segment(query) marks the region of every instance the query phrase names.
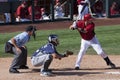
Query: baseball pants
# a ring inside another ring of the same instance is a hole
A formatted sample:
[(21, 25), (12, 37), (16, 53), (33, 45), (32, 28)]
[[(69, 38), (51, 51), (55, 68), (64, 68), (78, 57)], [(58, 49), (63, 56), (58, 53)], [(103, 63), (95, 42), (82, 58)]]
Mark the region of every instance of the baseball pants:
[(17, 69), (18, 68), (22, 65), (26, 65), (27, 63), (27, 49), (22, 47), (20, 47), (20, 48), (22, 52), (21, 53), (17, 53), (14, 47), (13, 46), (14, 58), (12, 62), (11, 67), (12, 68), (16, 68)]
[(106, 58), (107, 56), (104, 52), (100, 44), (99, 43), (98, 39), (97, 39), (95, 35), (91, 40), (86, 40), (82, 39), (81, 42), (81, 47), (77, 58), (75, 66), (78, 67), (79, 67), (84, 54), (85, 54), (88, 48), (88, 47), (92, 46), (93, 48), (97, 53), (99, 55), (103, 58)]

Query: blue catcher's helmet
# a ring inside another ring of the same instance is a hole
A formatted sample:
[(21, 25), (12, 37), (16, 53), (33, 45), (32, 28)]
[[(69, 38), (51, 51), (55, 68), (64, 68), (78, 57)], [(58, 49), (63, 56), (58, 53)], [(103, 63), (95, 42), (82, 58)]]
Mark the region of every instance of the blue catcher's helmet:
[(54, 34), (50, 34), (52, 35), (49, 35), (48, 40), (49, 42), (54, 44), (56, 47), (59, 43), (58, 36)]

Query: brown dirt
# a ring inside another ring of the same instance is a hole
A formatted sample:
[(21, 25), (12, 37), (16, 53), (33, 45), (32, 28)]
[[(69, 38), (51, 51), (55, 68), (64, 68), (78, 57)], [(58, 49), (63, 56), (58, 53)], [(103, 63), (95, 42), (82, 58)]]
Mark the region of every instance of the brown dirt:
[(76, 71), (75, 69), (74, 71), (74, 67), (75, 61), (77, 56), (75, 55), (71, 56), (67, 57), (69, 58), (64, 58), (61, 60), (53, 60), (52, 64), (50, 66), (51, 70), (52, 68), (53, 70), (54, 75), (50, 77), (44, 77), (40, 76), (40, 71), (39, 73), (40, 67), (33, 67), (30, 62), (30, 58), (28, 58), (28, 65), (30, 69), (26, 70), (18, 70), (22, 73), (18, 74), (10, 74), (8, 71), (10, 65), (13, 58), (0, 58), (0, 64), (1, 62), (0, 71), (0, 80), (120, 80), (120, 65), (119, 60), (120, 56), (116, 56), (112, 55), (109, 56), (112, 61), (116, 64), (117, 68), (118, 69), (110, 69), (110, 67), (106, 65), (106, 64), (102, 58), (100, 56), (96, 55), (85, 55), (83, 58), (81, 65), (81, 70)]
[[(51, 65), (50, 68), (52, 68), (54, 73), (54, 76), (50, 77), (41, 77), (39, 71), (40, 68), (33, 67), (30, 62), (30, 58), (28, 58), (28, 66), (31, 68), (27, 70), (18, 70), (22, 73), (18, 74), (10, 74), (9, 71), (9, 67), (13, 58), (0, 58), (0, 65), (1, 63), (0, 70), (0, 80), (120, 80), (120, 65), (119, 60), (120, 56), (111, 55), (110, 57), (112, 61), (116, 64), (117, 68), (118, 69), (111, 69), (107, 66), (106, 65), (104, 61), (100, 56), (96, 55), (85, 55), (83, 58), (81, 65), (81, 70), (78, 71), (74, 70), (74, 66), (77, 55), (74, 55), (67, 58), (62, 59), (61, 61), (57, 60), (54, 60)], [(71, 23), (72, 25), (72, 21), (63, 21), (61, 22), (50, 22), (44, 23), (30, 24), (37, 26), (37, 29), (42, 30), (55, 29), (59, 29), (68, 28)], [(31, 25), (29, 24), (18, 24), (14, 25), (6, 25), (0, 26), (0, 33), (14, 32), (17, 31), (23, 31), (26, 26)], [(94, 21), (96, 24), (96, 26), (109, 25), (120, 25), (120, 18), (115, 18), (109, 19), (110, 18), (106, 19), (97, 19)]]

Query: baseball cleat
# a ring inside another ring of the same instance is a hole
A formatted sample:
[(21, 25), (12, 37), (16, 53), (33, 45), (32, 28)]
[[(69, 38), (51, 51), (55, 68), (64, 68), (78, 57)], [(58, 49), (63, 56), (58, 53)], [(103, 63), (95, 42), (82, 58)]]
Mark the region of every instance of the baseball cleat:
[(23, 65), (18, 68), (19, 69), (29, 69), (29, 67), (25, 65)]
[(10, 68), (9, 71), (11, 73), (19, 73), (19, 71), (18, 70), (14, 68)]
[(80, 70), (79, 67), (75, 67), (75, 70)]
[(115, 69), (116, 68), (115, 64), (111, 63), (108, 64), (112, 67), (111, 68)]
[(49, 76), (52, 76), (53, 74), (49, 72), (44, 72), (46, 71), (40, 73), (42, 74), (39, 75), (43, 76), (47, 76), (45, 77)]

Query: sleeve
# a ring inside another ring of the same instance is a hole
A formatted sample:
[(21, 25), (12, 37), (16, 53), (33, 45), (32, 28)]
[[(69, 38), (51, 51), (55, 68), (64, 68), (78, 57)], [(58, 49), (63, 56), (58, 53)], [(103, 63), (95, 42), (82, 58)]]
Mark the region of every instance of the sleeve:
[(83, 23), (80, 19), (76, 24), (76, 27), (79, 28), (83, 28), (84, 26), (84, 21)]
[(14, 37), (16, 41), (22, 41), (24, 39), (24, 35), (20, 34)]
[(86, 31), (91, 32), (89, 31), (93, 31), (95, 26), (93, 22), (92, 24), (89, 24), (86, 28), (85, 27)]
[(21, 10), (21, 7), (20, 6), (18, 7), (16, 12), (17, 16), (20, 16), (21, 12), (20, 14)]

